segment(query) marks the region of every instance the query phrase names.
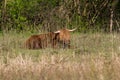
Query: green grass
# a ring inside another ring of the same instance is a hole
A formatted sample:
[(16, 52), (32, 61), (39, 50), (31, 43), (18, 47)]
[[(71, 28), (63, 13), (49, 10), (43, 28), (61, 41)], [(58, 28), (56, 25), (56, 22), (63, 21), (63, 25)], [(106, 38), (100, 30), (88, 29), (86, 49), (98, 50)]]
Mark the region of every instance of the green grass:
[(32, 34), (30, 33), (23, 33), (17, 34), (13, 32), (11, 32), (3, 35), (5, 36), (0, 35), (0, 80), (118, 80), (120, 79), (119, 74), (120, 76), (120, 34), (115, 33), (115, 34), (96, 33), (92, 34), (85, 34), (79, 33), (81, 34), (75, 34), (77, 33), (72, 34), (71, 41), (72, 48), (70, 49), (55, 49), (49, 48), (36, 50), (32, 50), (24, 49), (23, 46), (24, 41)]

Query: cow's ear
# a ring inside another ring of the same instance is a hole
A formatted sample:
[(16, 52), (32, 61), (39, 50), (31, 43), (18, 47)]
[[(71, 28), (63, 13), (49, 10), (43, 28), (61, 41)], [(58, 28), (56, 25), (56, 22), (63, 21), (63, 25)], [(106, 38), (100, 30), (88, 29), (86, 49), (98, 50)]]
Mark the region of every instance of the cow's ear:
[(58, 39), (59, 37), (59, 33), (55, 33), (54, 38), (54, 39)]

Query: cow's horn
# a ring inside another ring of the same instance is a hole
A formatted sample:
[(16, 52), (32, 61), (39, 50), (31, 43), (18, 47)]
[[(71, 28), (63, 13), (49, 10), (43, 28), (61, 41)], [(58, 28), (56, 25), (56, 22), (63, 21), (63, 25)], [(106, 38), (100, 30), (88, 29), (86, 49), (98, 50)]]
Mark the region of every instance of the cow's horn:
[(74, 31), (78, 28), (76, 28), (69, 30), (68, 28), (68, 31)]
[(53, 33), (60, 33), (60, 31), (56, 31)]

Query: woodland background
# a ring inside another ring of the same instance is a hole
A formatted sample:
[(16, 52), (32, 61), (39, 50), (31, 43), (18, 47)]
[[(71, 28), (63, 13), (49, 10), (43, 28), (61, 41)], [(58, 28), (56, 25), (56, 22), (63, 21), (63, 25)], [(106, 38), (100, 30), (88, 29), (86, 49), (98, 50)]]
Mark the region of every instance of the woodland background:
[[(120, 0), (0, 0), (0, 80), (120, 80), (120, 23)], [(71, 46), (74, 48), (68, 49), (64, 49), (60, 48), (58, 49), (48, 48), (36, 50), (31, 50), (23, 48), (24, 43), (31, 35), (38, 34), (51, 31), (55, 31), (59, 29), (66, 28), (64, 27), (71, 29), (77, 27), (76, 31), (71, 33)]]
[(54, 31), (60, 29), (64, 27), (71, 28), (69, 29), (76, 27), (78, 28), (77, 32), (83, 32), (85, 33), (89, 31), (92, 32), (100, 31), (105, 32), (113, 32), (111, 31), (119, 32), (120, 28), (120, 0), (0, 0), (0, 29), (1, 33), (3, 31), (16, 30), (17, 32), (26, 31), (26, 30), (31, 32), (38, 31)]

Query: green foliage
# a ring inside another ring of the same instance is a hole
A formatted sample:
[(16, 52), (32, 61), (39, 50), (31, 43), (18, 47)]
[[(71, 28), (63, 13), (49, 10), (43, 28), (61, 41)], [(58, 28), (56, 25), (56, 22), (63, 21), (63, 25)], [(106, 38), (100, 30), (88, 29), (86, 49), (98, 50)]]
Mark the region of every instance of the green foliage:
[[(10, 7), (8, 8), (7, 9), (7, 10), (9, 18), (8, 17), (9, 21), (8, 23), (12, 23), (10, 27), (11, 28), (15, 29), (19, 30), (23, 30), (26, 22), (27, 22), (26, 17), (22, 14), (25, 7), (24, 4), (25, 3), (21, 0), (15, 0), (8, 2), (7, 7)], [(13, 27), (11, 27), (11, 26), (12, 26)]]
[[(30, 29), (43, 29), (53, 31), (67, 26), (67, 28), (71, 28), (78, 27), (78, 31), (81, 32), (87, 32), (93, 30), (93, 32), (96, 31), (98, 31), (98, 29), (109, 29), (109, 22), (110, 16), (109, 6), (112, 4), (114, 4), (114, 8), (115, 14), (114, 12), (115, 17), (118, 21), (119, 22), (119, 1), (113, 1), (113, 2), (110, 0), (103, 1), (93, 0), (76, 0), (78, 1), (70, 0), (9, 0), (8, 2), (7, 0), (6, 11), (4, 15), (5, 16), (1, 16), (0, 20), (1, 22), (5, 21), (4, 24), (8, 30), (13, 29), (15, 29), (19, 31)], [(2, 2), (0, 2), (1, 6), (0, 7), (0, 15), (3, 15), (1, 14), (2, 12)], [(2, 17), (4, 17), (5, 20), (2, 21)], [(113, 29), (116, 28), (115, 26)], [(39, 26), (40, 25), (42, 26)], [(105, 26), (102, 26), (103, 25)]]

